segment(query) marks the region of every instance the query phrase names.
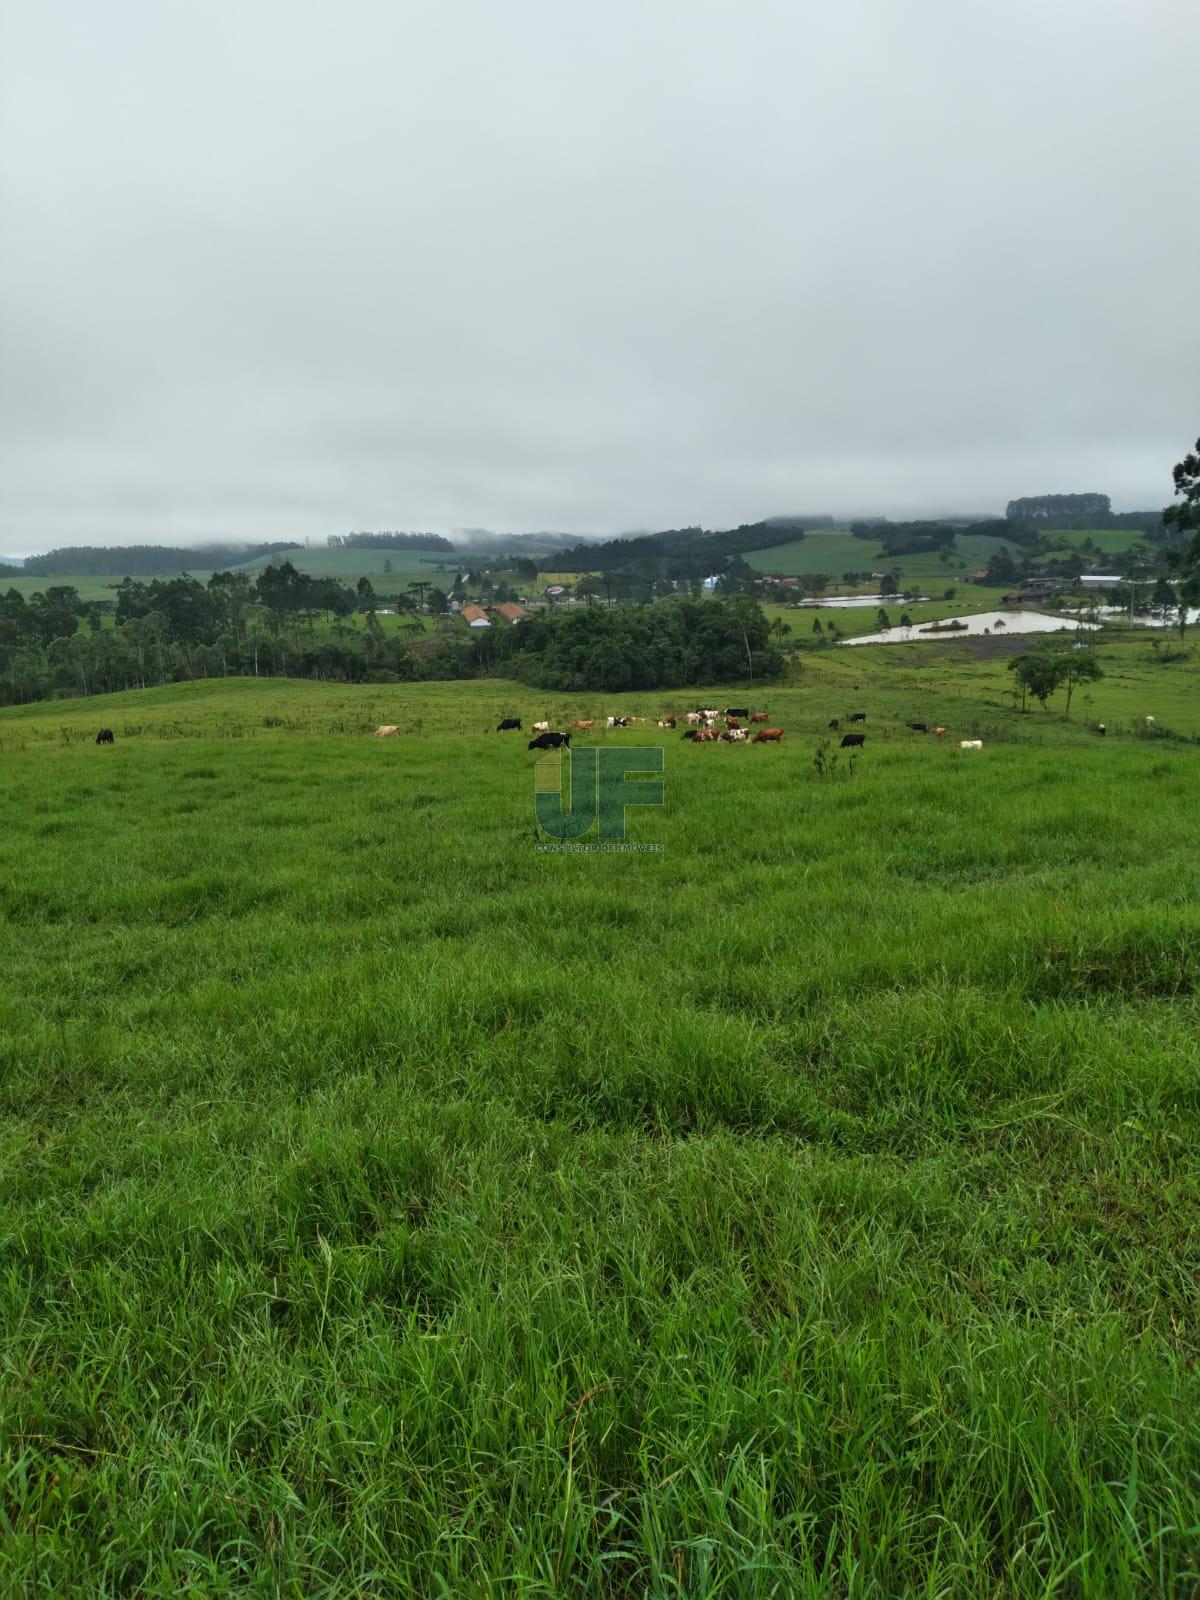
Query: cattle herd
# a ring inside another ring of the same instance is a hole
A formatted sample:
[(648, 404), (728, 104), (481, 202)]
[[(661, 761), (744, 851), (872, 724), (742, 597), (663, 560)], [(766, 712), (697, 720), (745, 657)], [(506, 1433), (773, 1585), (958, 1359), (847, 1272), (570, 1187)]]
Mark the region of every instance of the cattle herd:
[[(670, 712), (656, 721), (659, 729), (676, 729), (681, 721), (686, 724), (682, 739), (692, 743), (781, 743), (785, 731), (780, 727), (762, 726), (769, 721), (769, 712), (745, 707), (700, 707), (679, 715)], [(534, 736), (528, 743), (528, 750), (551, 750), (570, 746), (572, 732), (594, 732), (597, 719), (578, 719), (567, 732), (552, 731), (548, 720), (534, 721), (531, 726)], [(647, 717), (609, 715), (604, 720), (605, 729), (625, 728), (648, 723)], [(911, 732), (943, 737), (949, 732), (945, 726), (909, 720), (905, 725)], [(860, 731), (842, 733), (840, 748), (857, 749), (865, 746), (866, 734)], [(523, 731), (521, 717), (505, 717), (497, 725), (496, 732)], [(957, 741), (960, 749), (983, 749), (983, 741), (977, 738)], [(851, 724), (864, 724), (868, 713), (857, 710), (844, 719)], [(831, 718), (827, 725), (829, 731), (841, 732), (841, 718)], [(397, 732), (394, 727), (382, 727), (376, 731), (381, 735)]]
[[(760, 726), (770, 719), (766, 710), (751, 711), (744, 708), (698, 708), (684, 713), (682, 719), (686, 725), (682, 738), (693, 743), (723, 742), (781, 743), (785, 731), (781, 728)], [(534, 721), (531, 726), (535, 736), (528, 744), (528, 750), (550, 750), (563, 747), (569, 748), (572, 732), (594, 732), (596, 719), (577, 719), (568, 732), (552, 732), (548, 720)], [(603, 720), (606, 729), (624, 728), (647, 723), (646, 717), (610, 715)], [(949, 730), (943, 725), (929, 726), (926, 722), (908, 721), (905, 726), (912, 732), (944, 737)], [(866, 735), (861, 732), (845, 732), (840, 741), (841, 748), (864, 747)], [(496, 732), (522, 731), (522, 717), (505, 717), (497, 726)], [(671, 713), (656, 721), (657, 728), (675, 730), (681, 718)], [(399, 735), (399, 725), (379, 725), (374, 731), (374, 737), (394, 737)], [(112, 730), (102, 727), (94, 739), (98, 745), (115, 743)], [(983, 741), (977, 738), (957, 741), (959, 749), (983, 749)], [(866, 723), (867, 713), (859, 711), (845, 719), (852, 724)], [(831, 718), (827, 725), (829, 731), (840, 732), (840, 718)], [(1144, 724), (1148, 730), (1155, 726), (1155, 716), (1145, 715)], [(1106, 731), (1105, 724), (1099, 723), (1096, 730), (1103, 736)], [(742, 723), (747, 721), (754, 730), (752, 735)]]

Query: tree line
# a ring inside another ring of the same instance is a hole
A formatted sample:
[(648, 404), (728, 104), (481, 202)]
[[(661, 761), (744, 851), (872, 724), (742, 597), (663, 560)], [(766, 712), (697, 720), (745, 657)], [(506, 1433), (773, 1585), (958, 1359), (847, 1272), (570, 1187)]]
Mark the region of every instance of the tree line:
[[(15, 588), (0, 596), (0, 700), (13, 703), (62, 694), (109, 692), (192, 678), (240, 674), (321, 677), (353, 682), (472, 676), (484, 664), (470, 642), (449, 633), (428, 635), (424, 623), (415, 620), (399, 633), (385, 632), (378, 617), (378, 598), (367, 578), (354, 587), (300, 573), (287, 561), (254, 575), (241, 570), (215, 572), (205, 584), (192, 576), (124, 580), (115, 587), (115, 601), (85, 602), (72, 585), (51, 586), (27, 599)], [(416, 582), (388, 601), (397, 611), (445, 613), (447, 597), (428, 582)]]
[(680, 596), (640, 606), (592, 607), (543, 611), (508, 632), (508, 671), (524, 681), (552, 690), (620, 692), (625, 690), (682, 689), (690, 685), (775, 679), (783, 671), (784, 658), (769, 638), (768, 621), (760, 606), (748, 597), (702, 598)]
[[(244, 571), (216, 572), (204, 583), (192, 577), (125, 579), (115, 588), (115, 602), (85, 602), (71, 585), (51, 586), (27, 599), (15, 588), (0, 596), (0, 702), (18, 703), (66, 693), (90, 695), (195, 678), (234, 675), (313, 677), (354, 683), (469, 678), (503, 670), (548, 687), (611, 690), (773, 677), (783, 668), (760, 607), (748, 598), (683, 598), (642, 606), (549, 608), (511, 627), (495, 616), (491, 628), (471, 634), (450, 622), (447, 594), (426, 580), (416, 580), (386, 602), (413, 619), (385, 630), (379, 618), (380, 598), (365, 576), (353, 587), (301, 573), (286, 561), (254, 576)], [(415, 613), (443, 619), (431, 631)]]

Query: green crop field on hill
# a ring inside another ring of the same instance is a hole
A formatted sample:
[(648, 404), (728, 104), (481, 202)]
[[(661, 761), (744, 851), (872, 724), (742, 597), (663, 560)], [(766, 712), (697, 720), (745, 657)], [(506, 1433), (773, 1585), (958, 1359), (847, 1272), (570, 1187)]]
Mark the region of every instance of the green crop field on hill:
[[(1200, 1377), (1196, 1366), (1200, 1104), (1200, 662), (1156, 663), (1145, 636), (1101, 642), (1104, 677), (1072, 717), (1013, 709), (1004, 662), (965, 643), (812, 652), (785, 686), (573, 699), (500, 682), (362, 687), (232, 679), (0, 711), (0, 1472), (0, 1594), (120, 1596), (926, 1597), (1194, 1597), (1200, 1587)], [(664, 746), (664, 804), (628, 812), (627, 852), (545, 853), (534, 822), (534, 754), (496, 721), (660, 713), (702, 702), (768, 707), (782, 745), (693, 746), (649, 723), (582, 743)], [(825, 723), (864, 710), (867, 743), (852, 766)], [(946, 723), (946, 740), (908, 732), (912, 719)]]
[(929, 552), (887, 557), (879, 540), (857, 538), (846, 532), (811, 530), (802, 541), (748, 553), (745, 560), (758, 572), (784, 576), (810, 576), (822, 574), (839, 583), (844, 572), (901, 570), (904, 580), (942, 587), (962, 580), (963, 571), (985, 567), (991, 555), (1005, 547), (1016, 550), (1016, 546), (986, 535), (959, 534), (948, 562)]

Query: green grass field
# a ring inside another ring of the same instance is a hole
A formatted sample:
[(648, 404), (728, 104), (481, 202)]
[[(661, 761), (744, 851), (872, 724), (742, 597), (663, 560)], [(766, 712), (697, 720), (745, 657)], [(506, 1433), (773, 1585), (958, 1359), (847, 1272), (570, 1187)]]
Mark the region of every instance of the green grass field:
[[(279, 564), (286, 558), (300, 571), (316, 577), (331, 577), (352, 585), (362, 576), (367, 576), (378, 589), (401, 588), (411, 580), (424, 580), (446, 588), (452, 583), (456, 572), (464, 569), (454, 566), (455, 556), (443, 552), (396, 549), (331, 549), (324, 547), (312, 547), (238, 564), (232, 569), (256, 574), (270, 564)], [(385, 571), (385, 562), (390, 562), (393, 570)]]
[[(429, 551), (319, 548), (293, 550), (244, 562), (230, 562), (227, 569), (256, 574), (272, 563), (291, 562), (297, 569), (314, 576), (333, 577), (352, 586), (361, 576), (368, 576), (379, 591), (401, 590), (410, 581), (422, 579), (448, 588), (457, 570), (452, 557)], [(73, 585), (84, 600), (113, 599), (121, 578), (110, 575), (77, 574), (25, 576), (17, 569), (0, 568), (0, 593), (14, 588), (27, 597), (54, 585)], [(190, 575), (207, 584), (212, 570), (190, 570)], [(132, 573), (139, 581), (150, 582), (149, 575)], [(393, 572), (385, 571), (384, 562), (392, 562)], [(166, 578), (179, 575), (158, 573), (152, 576)]]
[(879, 540), (860, 539), (842, 530), (810, 530), (802, 541), (748, 553), (745, 559), (757, 571), (786, 576), (809, 576), (822, 573), (839, 582), (843, 572), (900, 568), (907, 579), (945, 585), (961, 580), (962, 571), (985, 567), (990, 556), (1006, 545), (1006, 541), (983, 535), (960, 533), (948, 564), (940, 561), (936, 554), (926, 553), (896, 557), (885, 557)]
[[(931, 553), (885, 557), (880, 541), (859, 539), (842, 530), (809, 530), (802, 541), (748, 553), (745, 559), (756, 571), (786, 576), (809, 576), (822, 573), (839, 581), (843, 572), (900, 568), (905, 582), (945, 586), (962, 580), (962, 573), (984, 568), (994, 553), (1005, 548), (1018, 554), (1019, 547), (1003, 539), (960, 531), (948, 564)], [(1078, 545), (1090, 537), (1103, 554), (1116, 555), (1141, 541), (1137, 530), (1070, 531), (1049, 535)]]
[[(26, 576), (15, 569), (10, 573), (8, 569), (0, 568), (0, 593), (13, 588), (26, 597), (54, 586), (73, 586), (84, 601), (106, 600), (116, 603), (116, 592), (122, 578), (106, 574), (98, 575), (79, 573)], [(130, 574), (141, 582), (151, 582), (153, 577), (168, 578), (180, 574)], [(201, 582), (206, 584), (212, 573), (208, 570), (196, 570), (190, 574)]]
[[(1197, 1334), (1200, 913), (1200, 748), (1169, 733), (1200, 734), (1200, 661), (1156, 665), (1139, 637), (1106, 643), (1087, 718), (1013, 711), (1003, 664), (949, 644), (808, 654), (791, 686), (574, 700), (497, 682), (366, 688), (235, 679), (0, 711), (0, 1086), (0, 1594), (90, 1596), (966, 1597), (1194, 1597), (1200, 1588)], [(662, 852), (556, 855), (538, 852), (526, 737), (492, 733), (500, 713), (565, 720), (619, 710), (650, 715), (701, 700), (764, 703), (786, 734), (781, 747), (692, 747), (651, 727), (600, 736), (605, 745), (665, 742), (665, 807), (630, 811), (629, 839)], [(813, 763), (829, 716), (868, 712), (863, 756), (822, 776)], [(904, 730), (914, 716), (985, 741), (976, 753)]]

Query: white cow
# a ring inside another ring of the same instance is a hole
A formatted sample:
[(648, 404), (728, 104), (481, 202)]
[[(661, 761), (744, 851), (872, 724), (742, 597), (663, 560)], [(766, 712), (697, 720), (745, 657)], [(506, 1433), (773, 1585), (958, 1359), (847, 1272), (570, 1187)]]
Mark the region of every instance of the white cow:
[(965, 740), (959, 741), (959, 749), (983, 749), (983, 742), (980, 738), (973, 740)]
[(1150, 715), (1145, 715), (1144, 722), (1145, 726), (1150, 727), (1155, 725), (1156, 720), (1154, 716)]
[(375, 737), (388, 737), (398, 735), (399, 730), (397, 725), (380, 725), (375, 731)]
[(550, 731), (550, 726), (549, 721), (537, 721), (532, 724), (532, 730), (535, 735)]
[(699, 726), (703, 719), (701, 713), (696, 711), (686, 713), (685, 720), (689, 726)]

